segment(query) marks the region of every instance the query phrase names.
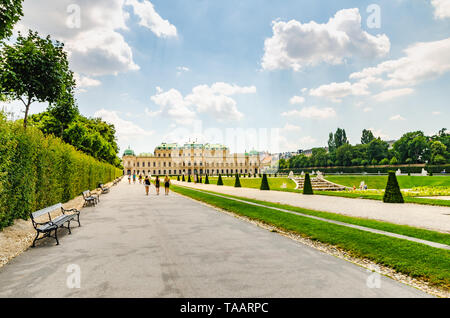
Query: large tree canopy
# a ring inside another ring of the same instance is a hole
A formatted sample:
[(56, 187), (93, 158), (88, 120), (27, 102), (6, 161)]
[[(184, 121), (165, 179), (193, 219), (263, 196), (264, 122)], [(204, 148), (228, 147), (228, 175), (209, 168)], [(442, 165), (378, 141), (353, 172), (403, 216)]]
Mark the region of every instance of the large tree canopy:
[(31, 29), (26, 37), (19, 34), (16, 44), (12, 45), (5, 45), (0, 54), (0, 93), (10, 99), (17, 100), (21, 100), (25, 106), (24, 126), (26, 127), (30, 105), (34, 102), (47, 102), (50, 104), (55, 104), (62, 103), (66, 105), (68, 100), (73, 93), (75, 85), (73, 74), (70, 70), (66, 52), (63, 49), (63, 44), (57, 41), (54, 44), (49, 35), (45, 38), (40, 38), (37, 32), (32, 32)]
[(0, 0), (0, 41), (11, 36), (14, 25), (19, 21), (23, 14), (22, 9), (22, 4), (23, 0)]

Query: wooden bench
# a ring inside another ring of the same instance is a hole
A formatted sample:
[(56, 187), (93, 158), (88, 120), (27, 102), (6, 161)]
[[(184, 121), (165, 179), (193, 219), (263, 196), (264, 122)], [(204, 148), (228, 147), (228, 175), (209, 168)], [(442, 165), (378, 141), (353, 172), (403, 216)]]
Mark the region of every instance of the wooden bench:
[[(74, 220), (81, 226), (80, 219), (80, 211), (76, 209), (64, 209), (61, 203), (43, 209), (35, 212), (31, 213), (31, 218), (33, 226), (37, 233), (32, 245), (34, 247), (37, 240), (43, 239), (47, 237), (51, 237), (55, 239), (57, 243), (56, 245), (60, 245), (59, 244), (57, 233), (58, 228), (66, 228), (69, 230), (69, 234), (71, 234), (70, 222)], [(51, 213), (57, 209), (61, 209), (62, 214), (52, 220)], [(48, 214), (48, 220), (44, 222), (38, 222), (37, 219), (38, 218), (45, 214)], [(73, 212), (69, 214), (65, 214), (68, 212)], [(43, 235), (40, 239), (39, 236), (42, 234)], [(55, 235), (51, 235), (53, 231)], [(66, 224), (67, 222), (67, 226), (63, 226)]]
[(106, 194), (109, 193), (110, 189), (109, 188), (104, 186), (103, 184), (99, 184), (99, 188), (101, 189), (102, 193), (102, 194)]
[(82, 193), (84, 200), (84, 202), (83, 207), (90, 206), (95, 206), (99, 201), (99, 197), (100, 196), (91, 194), (90, 190), (87, 190)]

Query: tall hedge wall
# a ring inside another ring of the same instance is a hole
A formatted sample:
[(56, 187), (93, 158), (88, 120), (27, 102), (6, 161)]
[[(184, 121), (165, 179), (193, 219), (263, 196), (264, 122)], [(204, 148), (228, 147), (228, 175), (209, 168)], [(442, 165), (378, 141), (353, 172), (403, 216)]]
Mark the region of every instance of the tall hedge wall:
[(30, 127), (25, 130), (21, 125), (6, 120), (0, 112), (0, 230), (4, 227), (11, 225), (16, 218), (28, 219), (30, 212), (61, 202), (66, 202), (81, 194), (84, 190), (97, 188), (99, 182), (106, 183), (121, 175), (123, 171), (111, 165), (100, 162), (89, 156), (77, 150), (72, 146), (53, 136), (44, 136), (40, 130)]

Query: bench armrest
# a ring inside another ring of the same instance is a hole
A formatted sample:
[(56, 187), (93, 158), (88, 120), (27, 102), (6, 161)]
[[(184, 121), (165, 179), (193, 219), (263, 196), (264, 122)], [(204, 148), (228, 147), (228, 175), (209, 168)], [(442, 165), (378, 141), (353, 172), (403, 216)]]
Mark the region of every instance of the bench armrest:
[(75, 212), (75, 214), (80, 214), (80, 211), (79, 210), (74, 208), (72, 209), (64, 209), (63, 207), (62, 211), (64, 215), (65, 212)]

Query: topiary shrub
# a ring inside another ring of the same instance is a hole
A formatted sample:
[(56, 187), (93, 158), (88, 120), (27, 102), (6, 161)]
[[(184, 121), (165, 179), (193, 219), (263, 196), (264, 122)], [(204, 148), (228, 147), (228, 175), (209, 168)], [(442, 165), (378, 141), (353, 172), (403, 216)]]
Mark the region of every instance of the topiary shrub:
[(188, 181), (186, 182), (191, 183), (191, 177), (192, 176), (188, 175)]
[(199, 183), (202, 183), (202, 176), (200, 176), (199, 179)]
[(385, 193), (383, 198), (383, 202), (388, 203), (404, 203), (404, 201), (396, 176), (395, 172), (391, 171), (390, 170), (386, 188)]
[(178, 174), (177, 179), (177, 181), (180, 181), (180, 176)]
[(240, 182), (239, 175), (240, 174), (236, 174), (235, 180), (235, 184), (234, 187), (240, 188), (242, 187)]
[(209, 181), (208, 174), (206, 174), (205, 179), (205, 184), (210, 184)]
[(306, 173), (305, 176), (303, 192), (304, 195), (313, 195), (313, 191), (310, 177), (309, 173)]
[(182, 178), (182, 182), (183, 182), (187, 181), (185, 179), (185, 175), (183, 175)]
[(217, 183), (218, 186), (223, 186), (223, 183), (222, 178), (220, 173), (219, 176)]
[(262, 179), (261, 183), (260, 190), (270, 190), (270, 188), (268, 182), (267, 175), (265, 174), (264, 173)]

